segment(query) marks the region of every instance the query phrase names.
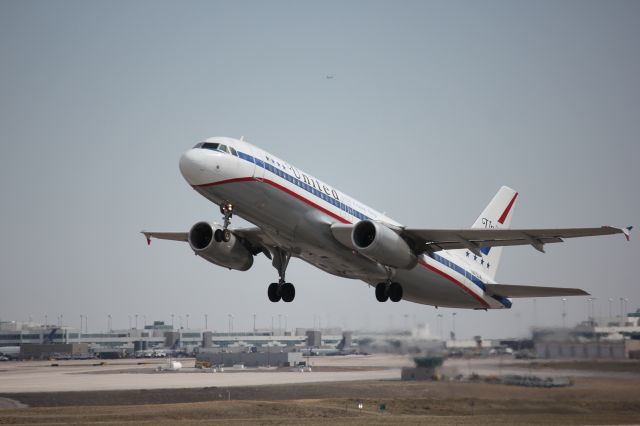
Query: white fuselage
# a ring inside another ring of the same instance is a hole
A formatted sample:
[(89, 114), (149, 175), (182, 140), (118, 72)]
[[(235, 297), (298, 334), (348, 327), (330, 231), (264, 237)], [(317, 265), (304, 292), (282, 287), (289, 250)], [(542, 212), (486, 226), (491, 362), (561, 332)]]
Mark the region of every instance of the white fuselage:
[[(301, 259), (329, 273), (346, 278), (359, 279), (371, 285), (388, 279), (388, 271), (381, 265), (338, 242), (331, 233), (330, 226), (337, 222), (349, 224), (368, 219), (394, 226), (401, 225), (377, 211), (269, 153), (244, 141), (228, 138), (207, 138), (207, 142), (223, 143), (235, 149), (237, 156), (203, 149), (192, 149), (184, 153), (180, 161), (180, 170), (190, 185), (203, 196), (217, 204), (228, 200), (234, 204), (234, 213), (261, 228), (275, 244)], [(482, 284), (493, 282), (458, 251), (439, 251), (432, 255), (421, 255), (416, 266), (411, 269), (393, 269), (393, 280), (401, 283), (404, 291), (403, 299), (418, 303), (447, 307), (490, 309), (511, 307), (508, 299), (497, 299), (485, 294)]]

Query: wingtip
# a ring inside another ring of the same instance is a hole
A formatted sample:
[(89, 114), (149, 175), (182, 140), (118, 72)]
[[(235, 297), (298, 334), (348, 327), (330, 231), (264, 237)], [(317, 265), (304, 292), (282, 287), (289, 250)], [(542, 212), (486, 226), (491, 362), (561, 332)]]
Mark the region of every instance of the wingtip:
[(627, 241), (630, 241), (630, 236), (631, 238), (630, 232), (633, 228), (633, 226), (629, 226), (623, 229), (622, 230), (622, 231)]
[(150, 245), (151, 243), (151, 238), (149, 234), (145, 231), (141, 231), (141, 232), (144, 236), (147, 242), (147, 245)]

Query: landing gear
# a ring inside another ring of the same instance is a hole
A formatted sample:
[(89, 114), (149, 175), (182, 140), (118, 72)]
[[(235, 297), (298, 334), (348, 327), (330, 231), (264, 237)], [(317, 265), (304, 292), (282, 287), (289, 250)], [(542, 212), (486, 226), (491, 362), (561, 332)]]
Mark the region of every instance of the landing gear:
[(280, 301), (281, 297), (279, 290), (279, 286), (278, 283), (271, 283), (268, 287), (268, 297), (270, 301), (275, 303)]
[(376, 298), (378, 302), (385, 302), (389, 299), (388, 292), (387, 283), (380, 283), (376, 285), (375, 292)]
[(231, 232), (228, 228), (230, 224), (233, 213), (233, 209), (234, 207), (232, 203), (227, 201), (225, 201), (220, 204), (220, 211), (223, 215), (224, 221), (223, 229), (217, 229), (214, 233), (214, 239), (218, 242), (229, 242), (231, 238)]
[(290, 258), (290, 254), (281, 249), (276, 249), (273, 254), (272, 265), (278, 270), (279, 276), (279, 283), (271, 283), (268, 287), (268, 297), (271, 302), (277, 302), (281, 300), (287, 303), (292, 302), (295, 297), (295, 288), (293, 284), (285, 282), (285, 274)]
[(403, 292), (402, 286), (396, 282), (384, 282), (376, 285), (375, 292), (376, 297), (377, 301), (381, 302), (385, 302), (390, 299), (393, 302), (398, 302), (402, 300)]
[(389, 295), (389, 299), (393, 302), (399, 302), (402, 298), (403, 294), (403, 290), (402, 286), (398, 283), (394, 282), (389, 285), (389, 289), (388, 293)]

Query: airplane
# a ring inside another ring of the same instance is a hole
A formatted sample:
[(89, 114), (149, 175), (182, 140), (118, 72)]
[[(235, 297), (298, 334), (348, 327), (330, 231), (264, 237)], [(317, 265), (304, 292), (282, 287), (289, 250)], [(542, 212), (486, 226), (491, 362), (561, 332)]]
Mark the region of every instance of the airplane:
[(341, 340), (337, 343), (335, 347), (323, 348), (316, 347), (304, 348), (300, 349), (300, 352), (305, 356), (318, 356), (322, 355), (326, 356), (341, 355), (345, 355), (349, 353), (350, 349), (346, 347), (346, 337), (343, 336)]
[[(254, 257), (262, 253), (271, 260), (280, 278), (268, 285), (267, 294), (271, 302), (292, 302), (297, 294), (294, 285), (286, 280), (285, 274), (291, 257), (298, 258), (328, 273), (341, 277), (360, 280), (375, 288), (375, 297), (380, 302), (403, 300), (438, 307), (478, 309), (509, 309), (512, 305), (510, 298), (588, 295), (583, 289), (546, 287), (497, 283), (495, 279), (503, 246), (528, 245), (543, 253), (545, 244), (562, 242), (566, 238), (623, 234), (629, 241), (631, 228), (610, 227), (549, 229), (510, 229), (514, 206), (519, 193), (503, 185), (469, 229), (436, 229), (407, 227), (272, 154), (241, 139), (213, 137), (198, 143), (180, 157), (179, 166), (182, 176), (196, 192), (219, 206), (223, 219), (222, 223), (203, 221), (195, 223), (188, 232), (143, 232), (149, 245), (152, 238), (187, 242), (195, 254), (214, 264), (234, 270), (245, 271), (252, 267)], [(256, 226), (244, 228), (230, 227), (233, 215), (238, 215)]]

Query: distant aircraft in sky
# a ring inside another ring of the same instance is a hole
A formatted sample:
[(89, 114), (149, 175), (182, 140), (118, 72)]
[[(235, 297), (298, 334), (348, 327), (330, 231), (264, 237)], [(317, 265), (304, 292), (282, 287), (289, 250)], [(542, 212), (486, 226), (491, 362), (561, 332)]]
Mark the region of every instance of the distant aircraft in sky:
[[(195, 254), (216, 265), (242, 271), (250, 269), (256, 255), (263, 253), (277, 270), (279, 280), (268, 285), (268, 300), (290, 302), (295, 298), (295, 285), (286, 281), (285, 274), (291, 257), (299, 258), (328, 273), (342, 277), (361, 280), (375, 288), (375, 296), (378, 302), (407, 300), (416, 303), (453, 308), (488, 309), (511, 308), (510, 298), (583, 295), (589, 294), (580, 289), (497, 284), (494, 278), (499, 265), (502, 246), (529, 245), (543, 253), (545, 244), (562, 242), (564, 238), (607, 235), (622, 233), (628, 240), (631, 227), (623, 229), (613, 227), (554, 229), (509, 229), (518, 192), (508, 187), (501, 187), (470, 229), (435, 229), (406, 227), (281, 159), (245, 141), (223, 137), (214, 137), (197, 144), (180, 157), (179, 168), (184, 178), (198, 193), (219, 206), (223, 219), (222, 224), (206, 221), (198, 222), (187, 232), (143, 232), (149, 244), (153, 238), (188, 242)], [(230, 228), (234, 213), (256, 225), (248, 228)]]

